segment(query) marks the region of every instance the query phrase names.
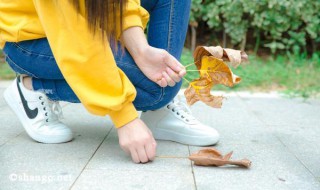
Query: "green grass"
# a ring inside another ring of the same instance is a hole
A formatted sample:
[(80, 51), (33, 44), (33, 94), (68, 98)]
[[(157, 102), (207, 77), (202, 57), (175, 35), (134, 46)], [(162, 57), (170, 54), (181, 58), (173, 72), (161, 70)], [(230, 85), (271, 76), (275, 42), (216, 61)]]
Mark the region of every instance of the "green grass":
[[(219, 90), (232, 91), (237, 90), (262, 91), (266, 92), (275, 90), (282, 92), (290, 96), (298, 96), (307, 98), (310, 97), (317, 97), (320, 93), (320, 54), (315, 54), (310, 58), (306, 58), (306, 56), (300, 55), (283, 56), (279, 55), (275, 57), (260, 58), (249, 54), (249, 63), (238, 67), (237, 69), (232, 69), (233, 73), (241, 77), (242, 79), (241, 83), (232, 88), (225, 87), (219, 84), (212, 89)], [(181, 61), (185, 65), (193, 62), (192, 53), (185, 49)], [(191, 81), (199, 76), (198, 73), (192, 72), (187, 72), (186, 79)], [(185, 79), (183, 86), (188, 87), (188, 82)], [(192, 69), (188, 67), (188, 70)]]
[[(232, 69), (234, 73), (242, 78), (241, 83), (232, 88), (225, 87), (221, 85), (215, 86), (212, 90), (238, 91), (238, 90), (261, 91), (267, 92), (273, 90), (282, 92), (290, 96), (298, 96), (307, 98), (319, 96), (320, 92), (320, 53), (314, 55), (310, 58), (305, 58), (307, 57), (302, 55), (290, 56), (282, 56), (262, 58), (251, 55), (249, 57), (250, 63), (240, 66), (236, 69)], [(7, 79), (11, 79), (15, 77), (15, 74), (8, 65), (4, 63), (4, 59), (1, 49), (0, 51), (0, 80)], [(185, 49), (182, 56), (181, 61), (185, 66), (193, 62), (192, 54), (189, 50)], [(188, 72), (185, 78), (189, 81), (199, 77), (198, 72)], [(193, 65), (188, 68), (189, 71), (197, 68)], [(188, 83), (185, 79), (183, 87), (188, 87)]]
[(6, 64), (0, 63), (0, 80), (7, 80), (12, 79), (16, 76), (14, 72), (12, 71), (8, 65), (9, 64)]
[(15, 77), (15, 73), (10, 69), (9, 65), (5, 63), (4, 58), (2, 51), (1, 49), (0, 51), (0, 80), (11, 79), (13, 79)]

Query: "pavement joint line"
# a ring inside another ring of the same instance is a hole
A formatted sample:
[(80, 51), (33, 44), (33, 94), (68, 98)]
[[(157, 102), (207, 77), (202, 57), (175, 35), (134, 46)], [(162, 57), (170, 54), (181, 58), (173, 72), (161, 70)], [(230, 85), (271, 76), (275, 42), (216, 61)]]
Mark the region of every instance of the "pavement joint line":
[(273, 130), (271, 128), (272, 125), (270, 125), (264, 122), (259, 116), (255, 114), (243, 99), (240, 95), (239, 97), (243, 103), (246, 107), (250, 114), (254, 115), (258, 120), (262, 122), (271, 133), (285, 148), (288, 152), (289, 153), (294, 156), (301, 165), (316, 179), (320, 182), (319, 178), (317, 178), (310, 169), (306, 166), (302, 160), (300, 160), (298, 156), (287, 146), (285, 142), (282, 141), (280, 137), (273, 133)]
[(90, 162), (96, 153), (99, 149), (110, 134), (113, 128), (113, 125), (101, 142), (94, 152), (89, 159), (82, 169), (79, 174), (76, 178), (71, 185), (69, 189), (72, 189), (77, 181), (78, 181), (79, 178), (87, 167)]
[[(287, 146), (285, 142), (284, 142), (276, 135), (274, 135), (281, 143), (286, 148), (289, 153), (293, 155), (308, 172), (316, 179), (318, 179), (318, 180), (320, 184), (320, 178), (316, 178), (318, 177), (316, 176), (315, 175), (305, 164), (291, 149)], [(271, 126), (267, 125), (268, 128), (271, 128), (269, 127)]]
[[(194, 171), (194, 168), (191, 159), (190, 162), (191, 170), (192, 174), (195, 188), (195, 190), (197, 190), (197, 186), (196, 179)], [(191, 154), (190, 147), (188, 144), (188, 150), (190, 156)]]
[(0, 145), (0, 148), (6, 145), (7, 143), (21, 135), (21, 134), (25, 132), (23, 131), (21, 131), (21, 132), (12, 138), (11, 138), (3, 143), (3, 144)]
[[(279, 140), (280, 140), (281, 143), (285, 146), (289, 153), (291, 153), (303, 166), (313, 177), (317, 179), (317, 175), (316, 177), (314, 173), (313, 175), (313, 173), (305, 164), (298, 156), (299, 155), (297, 155), (290, 149), (291, 148), (287, 146), (285, 142), (283, 142), (276, 134), (275, 137)], [(269, 125), (266, 126), (269, 128)]]

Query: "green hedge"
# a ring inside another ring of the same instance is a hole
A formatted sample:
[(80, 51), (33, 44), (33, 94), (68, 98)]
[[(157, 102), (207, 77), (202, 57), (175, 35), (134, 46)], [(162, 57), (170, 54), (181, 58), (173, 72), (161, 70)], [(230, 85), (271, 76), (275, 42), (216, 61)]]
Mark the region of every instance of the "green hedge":
[(254, 38), (255, 41), (251, 45), (256, 52), (259, 47), (265, 47), (270, 48), (271, 52), (274, 53), (280, 50), (286, 52), (315, 52), (319, 46), (320, 42), (320, 0), (192, 0), (192, 8), (190, 22), (192, 26), (196, 26), (200, 22), (205, 23), (208, 28), (215, 32), (224, 32), (232, 45), (245, 46), (247, 37)]

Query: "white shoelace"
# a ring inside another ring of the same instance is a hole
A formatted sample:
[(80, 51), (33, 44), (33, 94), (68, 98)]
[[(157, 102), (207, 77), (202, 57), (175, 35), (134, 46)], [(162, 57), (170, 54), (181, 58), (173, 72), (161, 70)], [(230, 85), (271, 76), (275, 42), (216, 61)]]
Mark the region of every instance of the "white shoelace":
[(197, 121), (196, 120), (195, 116), (194, 118), (191, 111), (186, 104), (182, 102), (177, 100), (173, 100), (170, 104), (167, 105), (167, 108), (171, 110), (176, 113), (176, 114), (180, 116), (180, 118), (188, 122), (195, 121)]
[(44, 103), (42, 103), (44, 111), (46, 111), (45, 114), (46, 122), (49, 122), (50, 119), (50, 122), (59, 122), (60, 119), (63, 119), (62, 109), (58, 101), (52, 101), (47, 99), (43, 100), (41, 99), (45, 97), (40, 97), (42, 98), (38, 98)]
[(62, 109), (59, 103), (60, 102), (54, 101), (52, 104), (52, 109), (51, 109), (56, 116), (57, 114), (58, 119), (62, 119), (63, 117)]

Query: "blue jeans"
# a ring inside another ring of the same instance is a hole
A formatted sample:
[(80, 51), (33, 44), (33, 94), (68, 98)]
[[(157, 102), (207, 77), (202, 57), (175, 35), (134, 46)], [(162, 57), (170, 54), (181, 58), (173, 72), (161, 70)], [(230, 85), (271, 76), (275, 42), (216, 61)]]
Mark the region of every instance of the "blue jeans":
[[(3, 50), (6, 56), (6, 61), (16, 73), (25, 74), (32, 77), (33, 86), (34, 90), (42, 90), (51, 100), (58, 101), (65, 101), (75, 103), (81, 103), (76, 95), (65, 80), (58, 67), (47, 40), (47, 38), (27, 41), (16, 43), (7, 42)], [(167, 50), (172, 55), (176, 58), (180, 59), (185, 40), (189, 16), (191, 0), (141, 0), (141, 4), (150, 14), (150, 20), (148, 28), (148, 41), (151, 46)], [(118, 67), (123, 70), (137, 90), (137, 96), (133, 103), (137, 110), (145, 111), (159, 109), (171, 101), (177, 94), (181, 86), (181, 82), (172, 87), (168, 87), (162, 88), (147, 78), (139, 69), (128, 51), (124, 50), (126, 52), (117, 51), (113, 51), (116, 62)]]

